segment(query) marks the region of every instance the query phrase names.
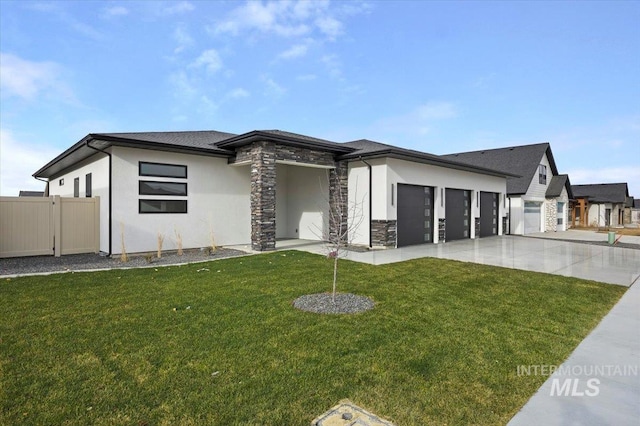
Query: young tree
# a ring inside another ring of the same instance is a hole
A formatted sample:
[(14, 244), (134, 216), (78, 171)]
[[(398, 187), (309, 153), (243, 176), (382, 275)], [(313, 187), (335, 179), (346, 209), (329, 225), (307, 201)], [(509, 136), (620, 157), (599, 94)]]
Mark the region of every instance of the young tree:
[[(364, 219), (363, 209), (364, 198), (359, 201), (357, 191), (357, 178), (355, 184), (356, 189), (351, 200), (348, 199), (344, 185), (340, 184), (340, 176), (334, 177), (331, 185), (330, 183), (330, 193), (327, 201), (329, 205), (328, 216), (328, 229), (315, 225), (314, 233), (323, 239), (328, 258), (333, 259), (332, 300), (334, 304), (337, 289), (338, 267), (338, 259), (346, 256), (348, 248), (359, 227), (362, 223)], [(329, 182), (332, 182), (332, 176), (328, 175)], [(322, 190), (322, 180), (320, 186)], [(340, 172), (335, 171), (336, 174)]]

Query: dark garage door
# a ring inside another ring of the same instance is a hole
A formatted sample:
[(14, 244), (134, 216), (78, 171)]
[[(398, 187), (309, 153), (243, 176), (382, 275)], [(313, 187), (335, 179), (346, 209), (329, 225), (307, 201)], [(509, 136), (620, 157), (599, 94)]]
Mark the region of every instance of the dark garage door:
[(498, 234), (498, 194), (489, 192), (480, 192), (480, 237), (484, 237), (493, 236)]
[(470, 238), (470, 191), (464, 190), (446, 188), (445, 200), (446, 236), (446, 241)]
[(397, 205), (397, 247), (419, 244), (430, 243), (433, 241), (433, 188), (427, 186), (423, 186), (403, 184), (398, 184)]

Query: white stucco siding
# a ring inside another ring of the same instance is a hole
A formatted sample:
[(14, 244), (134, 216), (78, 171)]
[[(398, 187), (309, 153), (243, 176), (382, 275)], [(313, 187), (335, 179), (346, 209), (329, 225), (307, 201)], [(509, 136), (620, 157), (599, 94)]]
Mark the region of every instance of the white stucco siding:
[[(481, 191), (499, 193), (501, 199), (506, 190), (506, 179), (498, 177), (447, 168), (395, 159), (387, 159), (389, 183), (403, 183), (436, 187), (435, 196), (436, 209), (438, 217), (444, 217), (444, 204), (441, 199), (440, 188), (460, 189), (474, 191), (472, 195), (472, 212), (477, 216), (479, 211), (476, 200), (476, 192)], [(389, 201), (387, 205), (387, 220), (397, 219), (397, 213), (395, 201), (393, 207)], [(501, 202), (500, 207), (502, 213), (504, 209)]]
[(92, 186), (91, 191), (92, 197), (100, 197), (100, 251), (105, 253), (109, 251), (109, 162), (107, 154), (97, 153), (95, 155), (77, 164), (73, 169), (65, 171), (64, 173), (51, 178), (49, 182), (49, 194), (52, 196), (57, 195), (63, 197), (74, 197), (74, 179), (78, 178), (79, 184), (79, 197), (86, 197), (87, 192), (86, 183), (86, 175), (90, 173)]
[[(471, 191), (472, 218), (479, 218), (479, 204), (477, 200), (478, 192), (489, 192), (498, 193), (500, 202), (498, 226), (498, 234), (502, 234), (502, 222), (501, 218), (505, 216), (506, 212), (503, 201), (503, 196), (506, 192), (506, 182), (505, 178), (436, 166), (390, 158), (386, 160), (387, 164), (387, 186), (401, 184), (410, 184), (434, 187), (434, 221), (435, 229), (434, 242), (437, 242), (437, 219), (445, 217), (445, 204), (443, 198), (443, 193), (446, 188), (467, 190)], [(397, 202), (389, 199), (386, 205), (386, 220), (397, 220)], [(475, 227), (471, 225), (471, 238), (475, 236)], [(374, 187), (374, 192), (378, 190)]]
[(507, 212), (509, 213), (510, 233), (516, 235), (520, 235), (524, 234), (524, 201), (522, 197), (518, 196), (513, 196), (509, 198), (508, 203)]
[[(221, 158), (118, 147), (113, 147), (113, 253), (121, 253), (120, 223), (124, 223), (124, 237), (127, 253), (156, 251), (158, 232), (165, 236), (163, 249), (168, 250), (176, 249), (176, 230), (182, 237), (184, 248), (198, 248), (210, 245), (210, 233), (214, 236), (216, 245), (250, 244), (250, 173), (249, 166), (229, 166), (226, 158)], [(187, 197), (139, 195), (138, 184), (139, 180), (148, 180), (174, 182), (188, 182)], [(138, 208), (140, 198), (149, 199), (187, 199), (187, 213), (140, 214)], [(183, 165), (187, 166), (187, 179), (182, 179), (139, 176), (139, 161)]]
[[(370, 245), (369, 225), (371, 218), (369, 207), (369, 171), (367, 166), (361, 162), (351, 162), (348, 166), (348, 184), (349, 214), (348, 223), (350, 224), (349, 229), (349, 240), (351, 244), (366, 245)], [(386, 167), (377, 167), (376, 171), (381, 171), (386, 174)], [(380, 180), (384, 180), (383, 176)]]
[(276, 169), (276, 238), (297, 238), (311, 240), (322, 240), (328, 233), (328, 223), (329, 216), (328, 211), (329, 189), (328, 176), (329, 170), (320, 168), (277, 164)]

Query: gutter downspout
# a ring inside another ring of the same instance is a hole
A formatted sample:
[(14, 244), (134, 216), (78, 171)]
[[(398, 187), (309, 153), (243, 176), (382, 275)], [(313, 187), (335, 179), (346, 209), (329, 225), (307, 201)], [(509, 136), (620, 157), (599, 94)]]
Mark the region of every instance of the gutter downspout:
[(49, 194), (49, 180), (47, 179), (40, 178), (36, 176), (33, 176), (35, 179), (45, 183), (46, 184), (44, 194), (44, 195), (46, 198)]
[(109, 192), (108, 196), (109, 200), (108, 226), (109, 242), (109, 249), (108, 256), (111, 256), (112, 252), (112, 157), (111, 153), (105, 151), (101, 149), (91, 146), (90, 141), (94, 139), (92, 137), (86, 141), (85, 145), (89, 148), (102, 153), (108, 156), (109, 160), (109, 174), (108, 178)]
[(508, 218), (508, 234), (511, 235), (511, 223), (512, 219), (511, 204), (511, 197), (508, 197), (509, 202), (508, 213), (509, 217)]
[(371, 227), (372, 219), (372, 166), (360, 156), (359, 159), (368, 167), (369, 175), (369, 212), (369, 248), (372, 249), (372, 225)]

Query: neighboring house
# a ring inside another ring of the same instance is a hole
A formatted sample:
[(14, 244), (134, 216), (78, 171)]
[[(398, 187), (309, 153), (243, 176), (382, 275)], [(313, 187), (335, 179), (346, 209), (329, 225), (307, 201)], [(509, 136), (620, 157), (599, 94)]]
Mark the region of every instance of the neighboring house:
[(567, 229), (569, 201), (572, 197), (571, 192), (571, 186), (567, 175), (559, 175), (549, 142), (527, 145), (452, 154), (442, 156), (445, 158), (495, 170), (502, 170), (516, 176), (507, 177), (508, 215), (509, 221), (508, 234), (527, 234), (545, 231), (562, 231)]
[(44, 197), (44, 191), (34, 191), (20, 190), (19, 193), (19, 197)]
[(185, 249), (211, 245), (211, 237), (219, 245), (250, 244), (255, 251), (272, 250), (280, 238), (320, 240), (337, 231), (339, 225), (329, 223), (329, 211), (348, 210), (352, 243), (373, 246), (399, 246), (502, 234), (508, 173), (462, 163), (438, 156), (364, 140), (345, 143), (338, 143), (283, 131), (267, 130), (235, 135), (216, 131), (89, 134), (36, 172), (35, 177), (48, 179), (49, 194), (70, 197), (101, 196), (101, 250), (110, 253), (154, 251), (158, 234), (165, 235), (165, 249), (175, 249), (178, 233)]
[(623, 226), (625, 222), (624, 217), (624, 210), (628, 202), (629, 196), (627, 183), (613, 183), (611, 184), (598, 184), (572, 185), (575, 202), (572, 209), (572, 222), (574, 226), (590, 226), (594, 227), (617, 226)]
[[(630, 197), (630, 203), (631, 207), (628, 209), (629, 213), (629, 223), (631, 224), (640, 225), (640, 199), (634, 197)], [(627, 223), (626, 220), (625, 223)]]

